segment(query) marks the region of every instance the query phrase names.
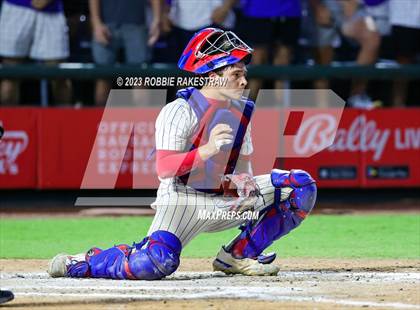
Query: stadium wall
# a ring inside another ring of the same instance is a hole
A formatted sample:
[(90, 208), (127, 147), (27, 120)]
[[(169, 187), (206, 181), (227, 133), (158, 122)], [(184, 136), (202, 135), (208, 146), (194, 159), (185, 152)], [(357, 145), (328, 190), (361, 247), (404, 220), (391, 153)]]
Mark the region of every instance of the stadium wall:
[[(154, 142), (154, 122), (159, 111), (157, 108), (141, 108), (139, 112), (127, 108), (107, 119), (103, 108), (76, 109), (70, 108), (0, 108), (0, 122), (6, 130), (4, 138), (0, 143), (0, 189), (131, 189), (152, 189), (158, 186), (153, 154)], [(321, 188), (359, 188), (420, 187), (420, 124), (420, 107), (407, 109), (378, 109), (370, 111), (346, 108), (340, 121), (334, 142), (330, 147), (309, 158), (288, 158), (275, 162), (282, 168), (288, 169), (297, 168), (305, 169), (316, 178)], [(270, 117), (274, 120), (279, 117), (280, 111), (266, 108), (254, 118), (252, 129), (253, 133), (254, 153), (252, 157), (255, 175), (266, 173), (272, 168), (279, 146), (279, 133), (273, 132), (272, 122), (268, 121)], [(287, 147), (298, 148), (301, 155), (307, 145), (316, 145), (322, 132), (322, 126), (315, 126), (316, 122), (312, 120), (312, 124), (298, 124), (304, 128), (312, 128), (312, 134), (317, 127), (320, 132), (310, 135), (297, 135), (295, 144)]]

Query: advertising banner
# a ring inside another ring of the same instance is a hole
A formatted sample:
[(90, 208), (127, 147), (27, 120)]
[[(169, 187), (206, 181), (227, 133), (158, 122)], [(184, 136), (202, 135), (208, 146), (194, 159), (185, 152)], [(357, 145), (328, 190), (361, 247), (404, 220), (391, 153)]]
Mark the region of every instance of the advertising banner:
[[(34, 108), (0, 108), (0, 123), (5, 129), (5, 134), (0, 143), (0, 188), (7, 189), (32, 188), (42, 189), (117, 188), (157, 188), (159, 181), (155, 172), (154, 135), (154, 124), (160, 108), (136, 108), (89, 109), (55, 108), (42, 109)], [(278, 109), (258, 109), (252, 120), (252, 140), (254, 149), (251, 158), (255, 175), (269, 173), (272, 167), (276, 165), (284, 169), (305, 169), (317, 180), (319, 187), (420, 187), (420, 109), (380, 109), (369, 111), (346, 109), (339, 123), (334, 118), (319, 112), (303, 116), (289, 111), (286, 118)], [(276, 159), (285, 147), (290, 148), (287, 154), (296, 154), (297, 158), (289, 157)], [(280, 140), (281, 135), (287, 135), (289, 140)], [(331, 144), (323, 150), (325, 142)], [(306, 153), (314, 155), (305, 158)]]
[(360, 117), (359, 122), (362, 122), (367, 129), (365, 135), (367, 137), (366, 146), (361, 150), (362, 154), (362, 161), (360, 167), (360, 172), (363, 176), (362, 187), (371, 187), (420, 186), (420, 109), (394, 109), (390, 110), (376, 110), (365, 113)]
[(118, 108), (106, 109), (97, 122), (95, 126), (96, 136), (91, 142), (88, 149), (88, 156), (85, 162), (85, 169), (82, 181), (79, 185), (84, 189), (95, 188), (113, 189), (114, 188), (157, 188), (158, 182), (155, 166), (154, 149), (155, 143), (154, 138), (155, 128), (154, 124), (160, 109), (152, 108), (130, 108), (130, 109)]
[(158, 112), (158, 109), (108, 109), (98, 109), (77, 110), (71, 109), (46, 109), (40, 116), (39, 126), (40, 140), (39, 169), (39, 188), (76, 188), (93, 189), (104, 188), (108, 189), (121, 188), (154, 188), (158, 186), (154, 165), (154, 157), (148, 158), (148, 154), (152, 153), (154, 145), (154, 122)]
[(5, 189), (35, 188), (37, 184), (37, 159), (39, 148), (38, 142), (37, 119), (38, 112), (36, 109), (24, 108), (2, 108), (0, 111), (0, 124), (5, 130), (4, 135), (0, 142), (0, 188)]
[[(349, 109), (344, 111), (332, 145), (325, 150), (308, 158), (286, 158), (284, 169), (298, 168), (306, 170), (315, 177), (320, 187), (369, 187), (420, 186), (420, 109), (388, 109), (368, 111)], [(322, 132), (317, 133), (313, 132), (313, 139), (317, 138)], [(302, 124), (301, 128), (306, 128), (307, 124)], [(314, 123), (320, 120), (310, 121)], [(294, 147), (302, 143), (297, 143)]]

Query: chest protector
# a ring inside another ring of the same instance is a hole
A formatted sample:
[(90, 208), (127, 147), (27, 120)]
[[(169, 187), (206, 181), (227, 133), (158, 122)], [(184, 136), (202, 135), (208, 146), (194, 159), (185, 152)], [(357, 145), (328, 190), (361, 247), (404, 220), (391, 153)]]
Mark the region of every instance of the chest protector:
[(222, 123), (231, 126), (234, 139), (234, 143), (223, 145), (219, 153), (205, 161), (204, 167), (200, 167), (186, 174), (178, 177), (182, 183), (202, 192), (221, 194), (223, 193), (221, 182), (223, 176), (227, 174), (232, 174), (235, 168), (246, 131), (255, 106), (253, 101), (246, 99), (231, 101), (230, 107), (222, 106), (218, 104), (210, 103), (205, 98), (197, 89), (191, 87), (177, 92), (177, 97), (185, 99), (189, 104), (196, 115), (198, 120), (198, 127), (191, 137), (187, 149), (191, 151), (207, 143), (212, 129), (217, 125)]

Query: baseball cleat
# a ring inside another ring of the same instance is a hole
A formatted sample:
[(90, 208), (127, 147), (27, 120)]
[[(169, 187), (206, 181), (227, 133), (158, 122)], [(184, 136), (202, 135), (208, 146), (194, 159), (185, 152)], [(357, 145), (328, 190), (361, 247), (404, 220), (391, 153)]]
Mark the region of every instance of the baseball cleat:
[(57, 255), (49, 262), (47, 273), (52, 277), (67, 277), (68, 275), (69, 268), (74, 266), (75, 264), (85, 262), (85, 254), (82, 253), (77, 255), (72, 255), (61, 253)]
[(218, 254), (213, 262), (213, 267), (214, 271), (221, 271), (227, 274), (239, 274), (251, 276), (272, 276), (276, 275), (279, 271), (278, 267), (274, 265), (260, 263), (257, 259), (245, 258), (239, 259), (234, 257), (222, 247)]
[(61, 254), (56, 255), (49, 263), (47, 273), (52, 277), (65, 277), (67, 273), (66, 261), (67, 261), (69, 255), (61, 253)]
[(5, 303), (14, 299), (14, 295), (11, 291), (5, 290), (0, 290), (0, 304), (1, 304)]

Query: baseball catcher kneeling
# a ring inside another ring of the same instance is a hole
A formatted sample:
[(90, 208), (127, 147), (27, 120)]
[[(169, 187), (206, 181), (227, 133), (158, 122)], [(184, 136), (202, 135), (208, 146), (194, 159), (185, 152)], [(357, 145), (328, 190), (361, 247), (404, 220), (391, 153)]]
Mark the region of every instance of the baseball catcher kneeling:
[[(178, 68), (213, 79), (224, 79), (226, 83), (204, 86), (199, 90), (192, 87), (177, 91), (177, 99), (167, 104), (161, 111), (156, 121), (156, 168), (160, 183), (156, 200), (151, 206), (157, 211), (147, 236), (141, 242), (130, 245), (123, 244), (107, 249), (92, 248), (88, 252), (76, 255), (60, 254), (53, 258), (49, 265), (48, 272), (53, 277), (81, 277), (154, 280), (163, 278), (175, 272), (179, 265), (181, 250), (196, 236), (202, 232), (215, 232), (237, 227), (241, 230), (238, 236), (221, 248), (213, 263), (213, 269), (228, 274), (259, 275), (276, 275), (280, 269), (272, 263), (276, 257), (275, 253), (263, 254), (264, 250), (276, 240), (287, 234), (301, 223), (314, 207), (317, 189), (313, 178), (303, 170), (288, 171), (273, 169), (270, 174), (253, 176), (250, 156), (253, 151), (251, 135), (251, 117), (254, 110), (254, 102), (242, 96), (247, 83), (246, 66), (251, 59), (252, 49), (232, 32), (213, 28), (206, 28), (195, 34), (185, 49), (178, 63)], [(258, 219), (244, 220), (241, 216), (232, 218), (200, 217), (199, 214), (220, 214), (233, 211), (239, 214), (249, 211), (258, 213)]]

